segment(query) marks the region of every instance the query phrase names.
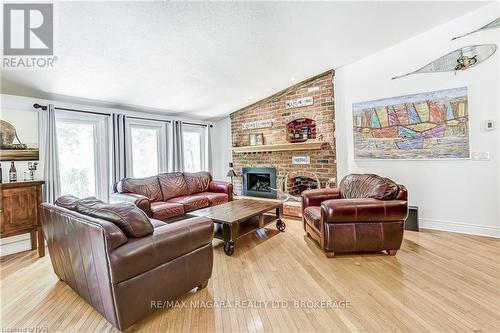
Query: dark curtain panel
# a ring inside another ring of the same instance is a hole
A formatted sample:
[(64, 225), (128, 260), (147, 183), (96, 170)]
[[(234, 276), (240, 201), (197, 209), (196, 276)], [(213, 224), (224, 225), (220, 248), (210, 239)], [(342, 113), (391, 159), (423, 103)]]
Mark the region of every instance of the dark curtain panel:
[(113, 156), (112, 160), (113, 166), (113, 180), (113, 186), (115, 189), (115, 185), (118, 181), (127, 176), (126, 159), (126, 131), (125, 127), (126, 115), (122, 114), (112, 114), (113, 148)]

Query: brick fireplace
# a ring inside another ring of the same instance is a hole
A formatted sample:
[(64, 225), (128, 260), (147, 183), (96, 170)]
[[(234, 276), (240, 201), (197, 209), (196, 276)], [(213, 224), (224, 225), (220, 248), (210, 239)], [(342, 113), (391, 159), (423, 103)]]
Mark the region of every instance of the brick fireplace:
[[(230, 115), (233, 147), (245, 147), (250, 146), (250, 134), (262, 134), (263, 144), (261, 151), (257, 152), (233, 152), (232, 157), (235, 171), (237, 175), (234, 180), (235, 193), (240, 195), (244, 193), (248, 195), (248, 185), (245, 181), (244, 172), (251, 168), (275, 168), (276, 174), (276, 187), (284, 192), (291, 191), (296, 198), (300, 197), (300, 192), (305, 189), (319, 187), (324, 188), (331, 178), (336, 178), (336, 165), (334, 128), (334, 108), (333, 83), (334, 71), (329, 71), (299, 83), (258, 102), (235, 112)], [(292, 145), (292, 150), (280, 151), (266, 151), (265, 147), (274, 147), (281, 144), (293, 145), (297, 134), (300, 141), (311, 142), (324, 142), (320, 149), (308, 150), (295, 150)], [(289, 212), (295, 216), (300, 209), (300, 204), (289, 204), (295, 208), (285, 208), (285, 213)], [(300, 124), (313, 124), (315, 128), (302, 128)]]

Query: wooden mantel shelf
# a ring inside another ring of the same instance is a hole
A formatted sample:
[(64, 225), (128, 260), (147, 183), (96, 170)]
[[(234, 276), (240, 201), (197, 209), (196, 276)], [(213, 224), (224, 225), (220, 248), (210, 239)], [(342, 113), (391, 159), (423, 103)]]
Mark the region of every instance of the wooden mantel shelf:
[(288, 143), (281, 144), (263, 145), (248, 146), (238, 147), (233, 147), (232, 149), (234, 153), (248, 153), (265, 152), (288, 151), (320, 150), (325, 143), (323, 142), (313, 141), (315, 142)]

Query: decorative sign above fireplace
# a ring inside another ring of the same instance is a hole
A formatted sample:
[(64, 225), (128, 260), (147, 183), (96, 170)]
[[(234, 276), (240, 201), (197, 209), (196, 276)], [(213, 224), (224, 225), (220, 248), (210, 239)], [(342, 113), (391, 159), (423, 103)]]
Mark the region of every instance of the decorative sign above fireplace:
[(271, 120), (256, 120), (258, 121), (254, 121), (245, 123), (242, 124), (242, 129), (248, 130), (249, 129), (256, 129), (272, 127), (273, 123), (273, 121)]
[(310, 156), (292, 156), (292, 164), (310, 164)]
[(314, 104), (314, 100), (312, 96), (310, 96), (308, 97), (300, 98), (286, 101), (286, 109), (293, 108), (297, 108), (302, 107), (309, 106)]

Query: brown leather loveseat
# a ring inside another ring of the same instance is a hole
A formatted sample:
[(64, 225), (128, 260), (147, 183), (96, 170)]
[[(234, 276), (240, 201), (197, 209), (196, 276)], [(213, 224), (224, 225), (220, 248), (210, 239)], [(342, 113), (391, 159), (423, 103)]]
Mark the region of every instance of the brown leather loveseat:
[(407, 197), (407, 190), (403, 185), (399, 185), (389, 179), (372, 174), (350, 174), (343, 178), (339, 188), (332, 188), (309, 190), (302, 192), (302, 211), (304, 228), (307, 235), (314, 239), (325, 253), (327, 257), (332, 257), (337, 252), (380, 251), (384, 250), (391, 255), (395, 255), (402, 243), (404, 227), (404, 222), (408, 214)]
[(133, 203), (143, 210), (149, 217), (164, 221), (180, 217), (191, 211), (227, 202), (232, 200), (233, 188), (232, 184), (228, 182), (212, 180), (210, 173), (206, 172), (189, 173), (175, 172), (173, 173), (163, 173), (156, 176), (145, 178), (125, 178), (119, 181), (115, 186), (115, 192), (111, 196), (111, 201), (116, 202), (125, 201)]
[(191, 218), (168, 224), (161, 221), (150, 219), (139, 209), (131, 203), (106, 204), (94, 198), (79, 199), (71, 196), (63, 196), (57, 200), (56, 205), (43, 203), (40, 208), (43, 233), (46, 240), (55, 274), (90, 304), (114, 326), (123, 331), (155, 310), (154, 302), (164, 302), (173, 300), (196, 287), (205, 288), (212, 273), (213, 257), (212, 241), (213, 237), (213, 222), (207, 218)]

